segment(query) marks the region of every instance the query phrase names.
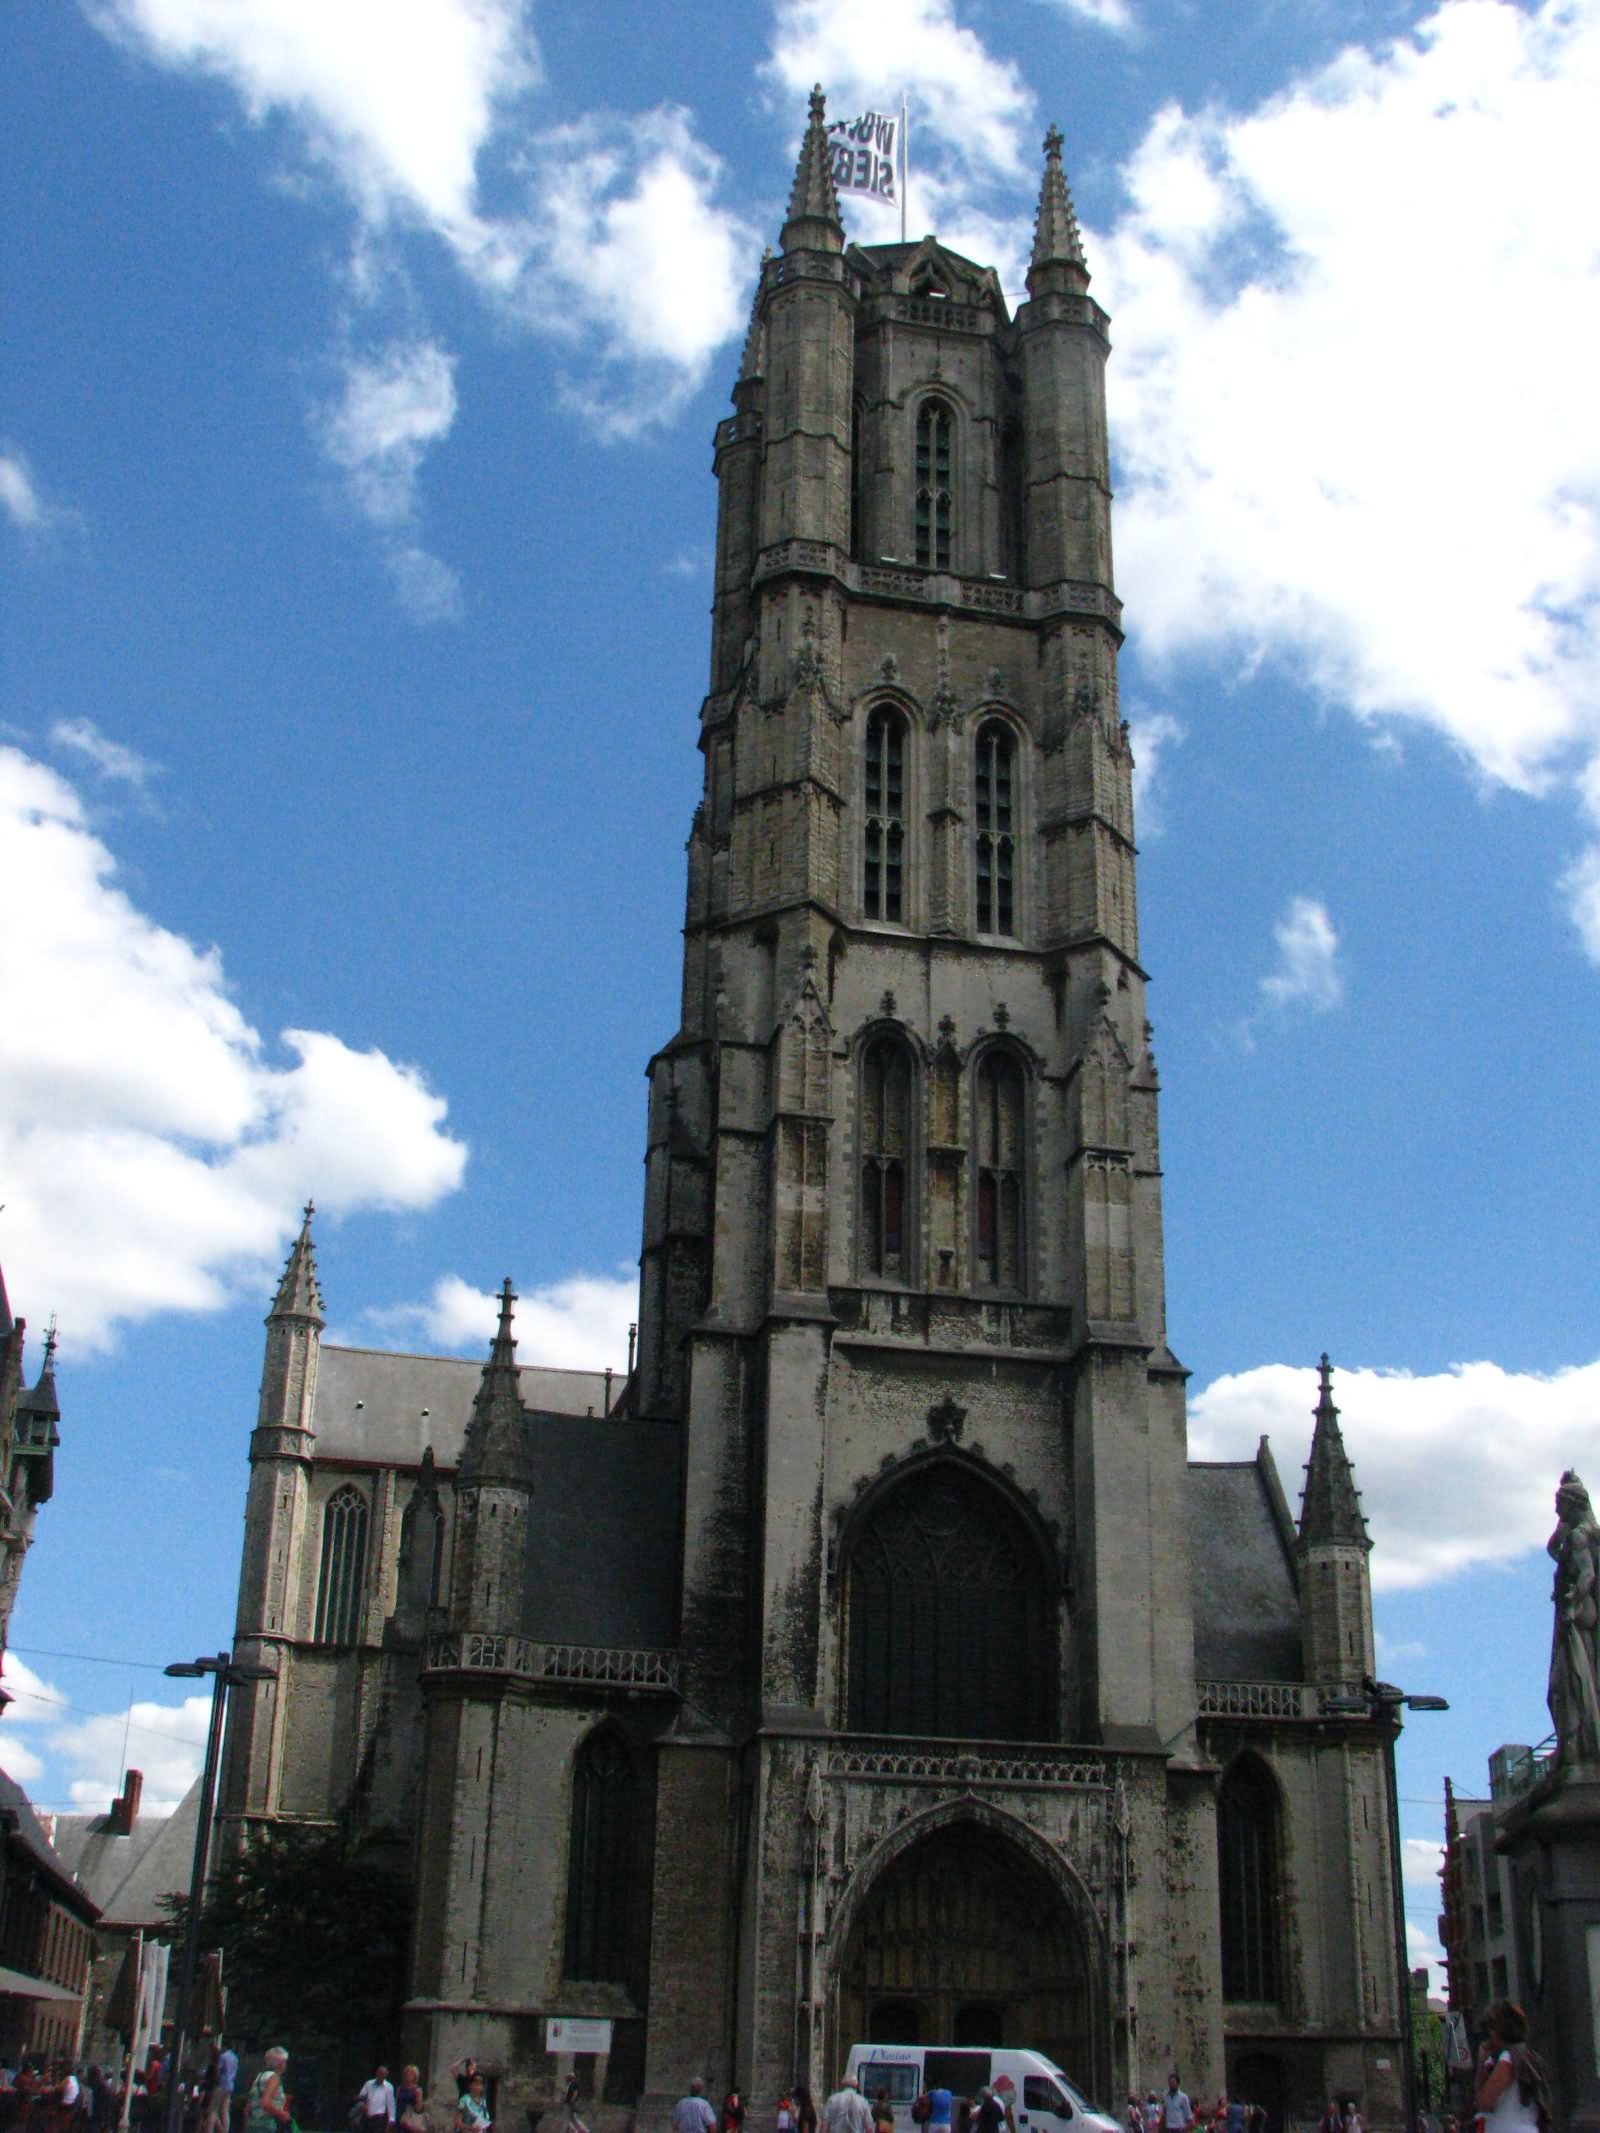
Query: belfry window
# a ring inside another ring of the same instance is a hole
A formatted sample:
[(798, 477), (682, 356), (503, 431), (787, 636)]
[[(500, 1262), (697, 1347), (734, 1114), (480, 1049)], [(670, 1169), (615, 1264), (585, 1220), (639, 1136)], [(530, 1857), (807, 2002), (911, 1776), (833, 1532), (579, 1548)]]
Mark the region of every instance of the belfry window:
[(1052, 1614), (1043, 1568), (1021, 1518), (992, 1486), (942, 1459), (898, 1484), (875, 1505), (849, 1551), (847, 1726), (853, 1731), (962, 1740), (1039, 1738), (1050, 1722)]
[(951, 569), (952, 543), (952, 452), (954, 421), (950, 408), (940, 399), (928, 399), (919, 410), (916, 433), (915, 561), (919, 566), (942, 570)]
[(354, 1486), (346, 1484), (331, 1496), (324, 1511), (321, 1566), (314, 1639), (318, 1644), (341, 1646), (356, 1643), (360, 1634), (369, 1512), (365, 1497)]
[(860, 1256), (862, 1273), (890, 1280), (905, 1278), (911, 1246), (908, 1236), (908, 1175), (911, 1104), (911, 1068), (906, 1046), (896, 1038), (884, 1035), (871, 1042), (863, 1058), (861, 1092)]
[(612, 1727), (604, 1724), (585, 1739), (574, 1765), (564, 1966), (567, 1979), (628, 1983), (630, 1967), (629, 1907), (634, 1893), (635, 1780), (632, 1761), (622, 1740)]
[(975, 1082), (975, 1123), (977, 1147), (976, 1280), (980, 1286), (1018, 1291), (1024, 1284), (1024, 1136), (1025, 1092), (1019, 1063), (1005, 1051), (991, 1051), (980, 1061)]
[(880, 708), (871, 713), (867, 722), (864, 779), (865, 825), (863, 903), (867, 918), (901, 922), (904, 912), (905, 781), (905, 719), (892, 709)]
[(1275, 1789), (1267, 1773), (1246, 1759), (1233, 1766), (1220, 1789), (1218, 1829), (1223, 1997), (1229, 2001), (1277, 2002), (1280, 1997), (1279, 1872), (1278, 1811)]
[(1016, 749), (1013, 731), (1002, 721), (993, 718), (982, 725), (977, 735), (974, 783), (974, 811), (976, 842), (976, 930), (981, 933), (1008, 935), (1015, 934), (1015, 787)]

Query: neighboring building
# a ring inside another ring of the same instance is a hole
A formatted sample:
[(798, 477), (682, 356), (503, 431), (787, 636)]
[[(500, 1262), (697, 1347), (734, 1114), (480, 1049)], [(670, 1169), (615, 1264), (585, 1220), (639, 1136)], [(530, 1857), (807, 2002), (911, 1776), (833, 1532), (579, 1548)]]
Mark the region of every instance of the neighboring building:
[(55, 1849), (92, 1897), (99, 1912), (86, 2006), (82, 2051), (86, 2060), (118, 2065), (128, 2042), (111, 2027), (108, 2017), (130, 1945), (138, 1937), (174, 1941), (170, 1900), (188, 1896), (202, 1783), (198, 1777), (172, 1814), (141, 1816), (142, 1773), (128, 1770), (122, 1792), (103, 1814), (57, 1814), (49, 1819)]
[(23, 1790), (0, 1772), (0, 2054), (16, 2064), (25, 2053), (52, 2059), (77, 2055), (98, 1908), (52, 1846)]
[(652, 2122), (695, 2072), (770, 2103), (793, 2078), (830, 2086), (853, 2039), (1035, 2044), (1106, 2098), (1180, 2068), (1193, 2095), (1229, 2088), (1266, 2103), (1275, 2128), (1352, 2092), (1370, 2125), (1398, 2122), (1400, 2022), (1383, 1726), (1348, 1710), (1374, 1669), (1367, 1535), (1324, 1363), (1298, 1523), (1265, 1448), (1237, 1465), (1188, 1462), (1183, 1367), (1166, 1344), (1158, 1096), (1136, 915), (1131, 753), (1119, 706), (1103, 370), (1109, 344), (1051, 133), (1024, 304), (1010, 316), (996, 275), (938, 244), (846, 245), (816, 97), (778, 253), (764, 264), (731, 415), (715, 439), (720, 511), (703, 797), (690, 834), (681, 1027), (651, 1064), (638, 1360), (625, 1385), (517, 1365), (508, 1282), (487, 1367), (325, 1346), (309, 1211), (271, 1310), (252, 1462), (235, 1650), (279, 1677), (234, 1691), (221, 1791), (226, 1843), (260, 1821), (352, 1819), (412, 1850), (419, 1877), (407, 2043), (440, 2097), (463, 2051), (497, 2074), (502, 2119), (568, 2070), (545, 2050), (552, 2016), (600, 2022), (580, 2077)]
[(53, 1454), (59, 1443), (59, 1410), (54, 1373), (54, 1326), (47, 1332), (39, 1377), (30, 1388), (24, 1378), (25, 1319), (13, 1319), (3, 1277), (0, 1273), (0, 1615), (0, 1655), (4, 1652), (24, 1559), (32, 1541), (37, 1510), (53, 1493)]
[(1506, 1743), (1489, 1758), (1490, 1798), (1466, 1798), (1446, 1778), (1446, 1843), (1441, 1875), (1443, 1906), (1438, 1922), (1440, 1942), (1445, 1952), (1449, 2007), (1475, 2026), (1484, 2009), (1494, 2000), (1508, 1998), (1521, 2005), (1529, 1999), (1518, 1956), (1518, 1891), (1516, 1863), (1496, 1848), (1507, 1809), (1526, 1795), (1549, 1767), (1549, 1749)]

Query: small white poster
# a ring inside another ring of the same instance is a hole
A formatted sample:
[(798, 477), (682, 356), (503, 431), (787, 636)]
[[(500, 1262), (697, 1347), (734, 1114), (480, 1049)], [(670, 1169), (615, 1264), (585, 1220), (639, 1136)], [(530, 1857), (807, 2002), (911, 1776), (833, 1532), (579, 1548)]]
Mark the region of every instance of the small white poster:
[(546, 2017), (546, 2051), (553, 2054), (588, 2054), (607, 2055), (611, 2052), (613, 2024), (610, 2018)]

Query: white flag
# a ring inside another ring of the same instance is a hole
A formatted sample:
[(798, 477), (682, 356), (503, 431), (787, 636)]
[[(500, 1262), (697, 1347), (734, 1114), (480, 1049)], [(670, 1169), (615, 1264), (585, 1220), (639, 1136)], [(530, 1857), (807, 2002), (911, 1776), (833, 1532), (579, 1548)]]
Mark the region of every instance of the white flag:
[(866, 193), (892, 204), (897, 200), (895, 155), (898, 117), (869, 110), (855, 119), (835, 121), (828, 129), (833, 152), (833, 174), (836, 191)]

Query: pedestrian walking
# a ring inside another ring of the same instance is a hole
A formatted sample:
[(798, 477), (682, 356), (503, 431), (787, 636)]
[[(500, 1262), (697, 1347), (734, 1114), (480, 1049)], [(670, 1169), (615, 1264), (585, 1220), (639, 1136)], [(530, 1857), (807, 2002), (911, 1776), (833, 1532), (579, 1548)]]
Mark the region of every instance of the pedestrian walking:
[(873, 2133), (873, 2123), (870, 2111), (854, 2077), (846, 2075), (838, 2088), (824, 2103), (821, 2118), (821, 2133)]
[(467, 2089), (459, 2095), (455, 2120), (455, 2133), (488, 2133), (493, 2121), (485, 2092), (485, 2077), (475, 2066), (469, 2077)]
[(704, 2094), (704, 2079), (697, 2076), (692, 2079), (688, 2093), (675, 2105), (671, 2115), (672, 2133), (716, 2133), (716, 2115)]
[(356, 2112), (351, 2115), (356, 2119), (358, 2133), (383, 2133), (383, 2129), (394, 2127), (397, 2115), (396, 2093), (385, 2066), (380, 2064), (358, 2093)]
[(238, 2055), (223, 2037), (219, 2035), (212, 2083), (201, 2120), (201, 2133), (230, 2133), (232, 2103), (238, 2075)]
[(264, 2056), (264, 2066), (251, 2086), (245, 2133), (279, 2133), (292, 2122), (285, 2086), (285, 2074), (290, 2054), (284, 2047), (274, 2046)]
[(402, 2070), (401, 2080), (396, 2089), (397, 2123), (401, 2133), (427, 2133), (427, 2123), (418, 2067), (408, 2064)]

